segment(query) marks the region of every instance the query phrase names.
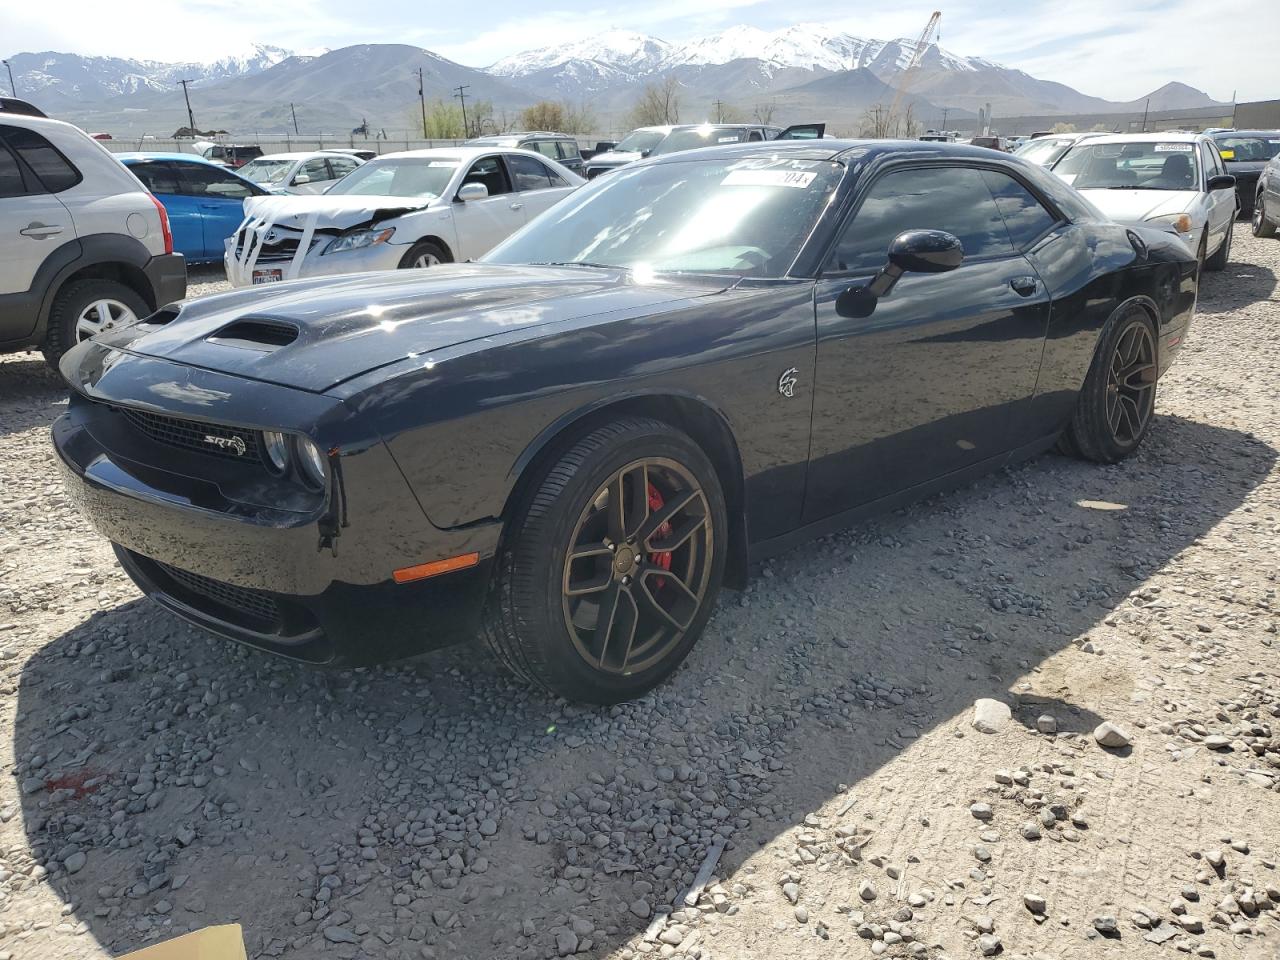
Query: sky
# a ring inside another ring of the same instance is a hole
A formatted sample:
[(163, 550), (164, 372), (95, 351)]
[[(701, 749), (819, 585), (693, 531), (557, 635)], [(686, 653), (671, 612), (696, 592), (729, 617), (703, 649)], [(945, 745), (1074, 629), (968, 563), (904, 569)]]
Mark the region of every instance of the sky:
[[(170, 61), (215, 59), (246, 50), (252, 40), (302, 52), (368, 42), (396, 42), (420, 45), (466, 65), (483, 67), (507, 55), (617, 28), (646, 33), (677, 43), (741, 23), (771, 30), (799, 22), (824, 22), (862, 38), (918, 37), (933, 8), (885, 0), (851, 3), (834, 0), (653, 0), (645, 4), (558, 0), (497, 0), (442, 9), (416, 0), (383, 0), (369, 5), (342, 0), (173, 0), (161, 5), (163, 26), (142, 24), (137, 14), (122, 16), (117, 4), (91, 0), (60, 0), (52, 6), (19, 1), (0, 5), (0, 55), (43, 50)], [(1280, 44), (1280, 1), (1255, 0), (1235, 9), (1202, 0), (964, 0), (943, 7), (941, 46), (959, 55), (978, 56), (1112, 100), (1133, 100), (1174, 79), (1202, 90), (1219, 101), (1280, 98), (1280, 73), (1274, 67)]]

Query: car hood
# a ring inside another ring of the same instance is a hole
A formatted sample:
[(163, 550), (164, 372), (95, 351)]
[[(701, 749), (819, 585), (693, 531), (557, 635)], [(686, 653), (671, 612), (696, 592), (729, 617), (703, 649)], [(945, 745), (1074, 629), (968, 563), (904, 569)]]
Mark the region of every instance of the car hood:
[(1161, 216), (1191, 212), (1200, 193), (1195, 191), (1134, 190), (1115, 189), (1087, 189), (1079, 191), (1112, 220), (1124, 222), (1138, 222)]
[(587, 161), (588, 165), (607, 166), (619, 166), (634, 162), (642, 159), (642, 154), (638, 152), (625, 152), (610, 151), (594, 156)]
[(367, 223), (376, 222), (424, 208), (438, 201), (438, 198), (416, 198), (351, 195), (292, 195), (284, 194), (249, 198), (244, 201), (244, 210), (247, 216), (259, 218), (287, 227), (303, 229), (313, 214), (316, 219), (316, 229), (348, 229)]
[(606, 268), (515, 266), (491, 264), (453, 264), (422, 271), (395, 271), (301, 280), (208, 297), (180, 304), (176, 318), (161, 312), (163, 324), (145, 323), (99, 338), (100, 342), (136, 353), (309, 391), (323, 392), (352, 377), (394, 362), (478, 340), (493, 339), (527, 328), (609, 314), (621, 317), (717, 293), (728, 285), (723, 278), (696, 277), (638, 283), (628, 271)]

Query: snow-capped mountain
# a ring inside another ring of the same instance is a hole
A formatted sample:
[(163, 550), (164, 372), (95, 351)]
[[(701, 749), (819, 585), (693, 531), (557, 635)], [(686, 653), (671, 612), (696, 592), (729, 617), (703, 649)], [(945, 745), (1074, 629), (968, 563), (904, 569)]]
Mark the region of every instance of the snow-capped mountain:
[(674, 49), (671, 45), (657, 38), (630, 31), (612, 30), (585, 40), (550, 46), (517, 54), (500, 60), (486, 69), (495, 76), (518, 77), (563, 66), (575, 62), (590, 62), (606, 67), (642, 73), (648, 73), (659, 67)]
[(40, 98), (42, 102), (58, 105), (99, 101), (115, 96), (173, 89), (179, 79), (191, 79), (202, 85), (262, 72), (292, 56), (291, 52), (280, 47), (254, 43), (242, 50), (208, 63), (181, 62), (175, 63), (51, 52), (19, 53), (9, 58), (17, 89), (23, 96)]

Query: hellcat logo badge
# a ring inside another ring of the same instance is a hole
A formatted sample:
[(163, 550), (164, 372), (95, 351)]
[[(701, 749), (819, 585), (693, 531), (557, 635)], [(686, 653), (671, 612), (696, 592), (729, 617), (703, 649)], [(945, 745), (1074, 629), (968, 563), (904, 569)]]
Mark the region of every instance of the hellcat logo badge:
[(793, 398), (796, 385), (798, 381), (798, 369), (793, 367), (786, 370), (780, 377), (778, 383), (778, 390), (780, 394), (788, 398)]
[(243, 456), (246, 451), (246, 445), (243, 439), (237, 436), (229, 437), (223, 437), (211, 435), (206, 435), (202, 438), (204, 442), (225, 450), (229, 450), (233, 452), (238, 456)]

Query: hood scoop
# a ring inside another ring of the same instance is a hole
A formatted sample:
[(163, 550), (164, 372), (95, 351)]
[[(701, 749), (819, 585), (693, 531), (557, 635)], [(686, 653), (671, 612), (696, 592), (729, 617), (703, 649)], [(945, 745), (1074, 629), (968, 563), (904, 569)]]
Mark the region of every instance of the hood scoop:
[(275, 320), (256, 318), (247, 318), (236, 321), (206, 337), (207, 342), (268, 353), (293, 343), (299, 337), (299, 329), (295, 325)]

